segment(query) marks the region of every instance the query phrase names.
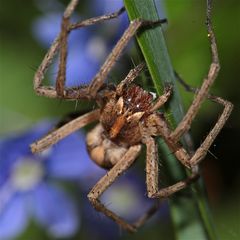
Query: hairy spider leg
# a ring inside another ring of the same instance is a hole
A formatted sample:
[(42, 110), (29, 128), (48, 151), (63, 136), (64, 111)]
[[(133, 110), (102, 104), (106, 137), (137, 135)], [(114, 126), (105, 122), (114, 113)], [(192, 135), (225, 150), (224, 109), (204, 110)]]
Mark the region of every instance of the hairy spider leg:
[[(224, 106), (224, 109), (217, 122), (210, 132), (201, 145), (191, 157), (184, 148), (177, 143), (173, 142), (170, 136), (171, 135), (171, 131), (166, 121), (155, 116), (153, 116), (156, 123), (155, 125), (158, 126), (159, 135), (163, 138), (172, 151), (176, 158), (178, 160), (186, 167), (192, 170), (192, 173), (184, 180), (179, 181), (176, 183), (168, 187), (162, 189), (158, 189), (158, 153), (156, 144), (154, 140), (151, 136), (146, 135), (144, 139), (147, 148), (146, 171), (146, 180), (148, 196), (152, 198), (168, 197), (178, 191), (185, 188), (199, 177), (198, 171), (194, 168), (206, 155), (209, 148), (222, 128), (225, 124), (232, 110), (233, 106), (231, 103), (219, 97), (211, 95), (208, 95), (207, 98), (211, 100)], [(198, 90), (191, 87), (184, 83), (187, 88), (191, 91), (197, 92)]]
[[(134, 81), (137, 76), (143, 71), (146, 66), (146, 64), (144, 63), (139, 63), (135, 68), (131, 69), (125, 79), (120, 82), (117, 86), (116, 91), (117, 95), (121, 96), (123, 92), (124, 87), (127, 85), (128, 85)], [(171, 85), (167, 85), (164, 90), (164, 94), (158, 97), (154, 104), (154, 105), (150, 110), (150, 112), (153, 112), (163, 106), (168, 100), (172, 92), (172, 87)]]
[[(211, 1), (207, 1), (207, 21), (208, 31), (210, 38), (213, 62), (210, 67), (208, 78), (204, 82), (201, 88), (196, 90), (184, 84), (186, 89), (193, 91), (197, 93), (194, 101), (182, 121), (174, 131), (170, 132), (166, 122), (163, 121), (156, 118), (156, 125), (161, 127), (160, 129), (160, 134), (165, 140), (168, 145), (172, 150), (177, 159), (186, 167), (192, 170), (194, 170), (189, 177), (161, 190), (158, 190), (158, 170), (157, 159), (158, 159), (154, 140), (150, 136), (146, 142), (148, 155), (146, 170), (147, 168), (147, 188), (149, 197), (167, 197), (176, 192), (186, 187), (198, 177), (198, 173), (196, 172), (194, 167), (205, 157), (209, 148), (227, 121), (233, 108), (233, 104), (219, 97), (213, 96), (208, 94), (208, 89), (215, 79), (217, 75), (219, 66), (217, 54), (217, 49), (215, 39), (210, 20), (211, 16)], [(191, 157), (186, 151), (177, 144), (181, 135), (188, 130), (190, 125), (186, 122), (192, 121), (205, 97), (224, 106), (224, 109), (216, 123), (201, 145)]]
[[(209, 148), (218, 134), (221, 130), (228, 118), (232, 110), (233, 106), (230, 102), (223, 99), (219, 97), (207, 94), (207, 98), (214, 102), (218, 103), (224, 106), (224, 109), (217, 122), (210, 132), (201, 145), (192, 156), (187, 153), (183, 147), (176, 143), (171, 141), (170, 134), (171, 136), (171, 131), (166, 121), (155, 116), (156, 126), (158, 126), (159, 134), (163, 137), (167, 144), (171, 149), (176, 157), (184, 166), (193, 170), (191, 175), (184, 180), (182, 180), (168, 187), (158, 190), (158, 153), (156, 144), (154, 140), (151, 136), (146, 136), (144, 142), (147, 147), (146, 174), (146, 180), (148, 196), (152, 198), (167, 197), (180, 190), (186, 187), (193, 182), (199, 177), (198, 173), (194, 168), (205, 156)], [(189, 86), (177, 75), (177, 77), (180, 82), (188, 91), (195, 92), (199, 91), (199, 90)]]
[(146, 177), (147, 193), (149, 198), (165, 198), (180, 190), (185, 188), (199, 177), (198, 173), (193, 172), (193, 173), (184, 180), (179, 181), (171, 186), (160, 189), (159, 190), (158, 181), (159, 174), (158, 167), (158, 154), (157, 145), (154, 139), (150, 136), (146, 136), (145, 138), (145, 142), (147, 150), (146, 167)]
[(212, 0), (207, 0), (207, 4), (206, 21), (208, 35), (210, 43), (212, 59), (212, 63), (210, 65), (207, 77), (203, 80), (203, 84), (201, 86), (192, 103), (183, 119), (181, 121), (173, 132), (172, 132), (170, 137), (171, 137), (173, 141), (177, 142), (184, 133), (189, 130), (192, 122), (198, 112), (201, 105), (204, 100), (207, 96), (208, 92), (210, 88), (214, 82), (218, 74), (220, 67), (218, 56), (218, 52), (214, 33), (211, 20), (212, 4)]
[(126, 230), (130, 232), (134, 232), (141, 226), (153, 215), (154, 215), (159, 208), (161, 203), (157, 202), (147, 210), (147, 212), (140, 217), (135, 222), (131, 224), (126, 222), (126, 221), (110, 210), (106, 208), (103, 203), (100, 202), (100, 198), (107, 188), (109, 188), (116, 179), (126, 171), (134, 162), (138, 156), (141, 150), (141, 145), (131, 146), (122, 158), (101, 178), (88, 194), (88, 197), (93, 206), (97, 211), (101, 212), (105, 215), (110, 218)]
[[(64, 87), (66, 70), (67, 52), (67, 37), (69, 32), (74, 29), (91, 25), (107, 20), (118, 17), (124, 10), (123, 8), (116, 12), (108, 15), (104, 15), (99, 17), (91, 18), (77, 23), (71, 24), (69, 23), (69, 19), (73, 12), (76, 7), (78, 1), (72, 0), (64, 13), (62, 25), (62, 30), (58, 37), (55, 40), (48, 51), (38, 69), (34, 77), (34, 89), (37, 94), (52, 98), (80, 99), (91, 99), (95, 98), (98, 91), (101, 87), (108, 74), (120, 56), (123, 50), (127, 44), (141, 26), (151, 26), (162, 23), (166, 22), (166, 19), (162, 20), (150, 21), (137, 19), (132, 21), (124, 33), (107, 58), (97, 74), (92, 80), (90, 85), (87, 87), (71, 88), (69, 89)], [(54, 56), (56, 55), (60, 48), (60, 57), (59, 70), (57, 79), (56, 88), (49, 86), (43, 86), (41, 85), (44, 75), (52, 61)]]
[(158, 24), (165, 23), (167, 19), (152, 21), (141, 19), (135, 19), (130, 22), (130, 24), (123, 34), (122, 36), (113, 49), (105, 61), (101, 68), (92, 81), (89, 86), (89, 94), (93, 97), (95, 97), (97, 92), (100, 88), (104, 82), (108, 74), (115, 64), (117, 59), (119, 58), (124, 49), (127, 45), (131, 38), (135, 35), (139, 28), (144, 27), (152, 27), (157, 25)]
[[(70, 16), (72, 16), (68, 14), (64, 14), (63, 17), (61, 26), (60, 41), (60, 46), (61, 46), (60, 50), (60, 54), (59, 69), (56, 84), (56, 90), (59, 97), (63, 97), (64, 95), (65, 86), (66, 74), (67, 51), (67, 41), (68, 35), (70, 32), (72, 30), (83, 27), (95, 24), (104, 21), (112, 19), (117, 17), (124, 12), (125, 8), (121, 8), (121, 9), (114, 13), (97, 17), (88, 19), (77, 23), (71, 24), (70, 21)], [(74, 9), (77, 6), (75, 5)]]
[[(70, 18), (77, 5), (78, 1), (76, 0), (72, 0), (69, 4), (64, 13), (62, 27), (63, 29), (53, 42), (37, 70), (34, 77), (34, 90), (37, 94), (41, 96), (45, 96), (51, 98), (56, 98), (77, 99), (84, 98), (89, 99), (87, 87), (82, 87), (74, 89), (70, 89), (66, 88), (64, 94), (62, 96), (62, 86), (64, 86), (65, 78), (66, 58), (67, 40), (66, 38), (70, 31), (83, 27), (88, 26), (104, 21), (112, 19), (117, 17), (124, 12), (124, 7), (113, 13), (91, 18), (80, 22), (70, 24), (68, 19)], [(42, 83), (44, 76), (46, 72), (53, 60), (53, 59), (60, 50), (60, 61), (59, 66), (60, 66), (58, 74), (57, 81), (56, 85), (58, 90), (54, 87), (50, 86), (43, 86)]]
[[(190, 161), (190, 165), (193, 166), (197, 165), (204, 157), (207, 153), (208, 150), (215, 139), (225, 124), (229, 117), (233, 109), (233, 104), (230, 102), (217, 96), (211, 95), (213, 94), (208, 94), (206, 98), (216, 103), (223, 105), (224, 109), (222, 113), (217, 122), (208, 135), (195, 154), (195, 158), (194, 156)], [(179, 74), (175, 72), (176, 77), (179, 82), (185, 89), (185, 90), (190, 92), (197, 93), (200, 89), (193, 87), (189, 85), (181, 78)], [(205, 154), (200, 154), (200, 151), (205, 151)]]
[[(178, 160), (186, 167), (192, 169), (205, 157), (209, 148), (229, 117), (233, 107), (231, 103), (219, 97), (208, 95), (209, 88), (210, 88), (217, 76), (220, 68), (215, 37), (212, 27), (211, 18), (211, 0), (207, 0), (207, 19), (206, 23), (211, 46), (212, 62), (210, 66), (207, 78), (205, 78), (201, 88), (194, 92), (197, 93), (192, 103), (185, 116), (175, 130), (171, 132), (167, 125), (167, 123), (156, 118), (157, 123), (156, 125), (160, 126), (160, 134), (164, 139)], [(212, 129), (201, 145), (191, 158), (186, 150), (178, 145), (179, 138), (187, 131), (189, 130), (191, 124), (199, 109), (201, 104), (205, 99), (206, 97), (215, 102), (223, 105), (224, 109), (221, 115)], [(198, 178), (198, 173), (194, 171), (184, 180), (182, 180), (168, 187), (158, 190), (158, 154), (156, 144), (154, 140), (151, 136), (145, 136), (145, 143), (147, 147), (146, 175), (147, 188), (149, 197), (167, 197), (180, 190), (186, 187)]]
[(116, 90), (117, 95), (121, 96), (123, 94), (124, 88), (127, 85), (131, 84), (140, 74), (144, 69), (146, 67), (145, 63), (141, 63), (137, 65), (137, 66), (130, 70), (126, 77), (117, 85)]
[(139, 154), (141, 149), (141, 145), (139, 144), (140, 145), (131, 146), (128, 150), (123, 156), (107, 173), (107, 174), (102, 177), (92, 189), (89, 193), (88, 197), (93, 206), (96, 210), (101, 212), (113, 220), (121, 226), (128, 231), (133, 232), (137, 231), (136, 230), (134, 226), (128, 223), (117, 215), (108, 209), (101, 203), (99, 199), (100, 197), (107, 188), (124, 172), (131, 166), (136, 159)]
[[(146, 182), (147, 186), (148, 196), (152, 198), (161, 197), (167, 197), (180, 190), (186, 187), (193, 182), (199, 177), (198, 172), (192, 171), (191, 175), (184, 180), (182, 180), (168, 187), (158, 190), (158, 153), (156, 144), (153, 138), (149, 136), (149, 137), (145, 138), (145, 143), (147, 148), (146, 171)], [(178, 146), (176, 146), (177, 151), (173, 151), (174, 154), (179, 161), (185, 166), (192, 169), (205, 157), (207, 153), (209, 148), (224, 125), (228, 118), (232, 110), (233, 106), (231, 103), (219, 97), (213, 96), (208, 96), (211, 100), (224, 106), (223, 112), (219, 118), (217, 122), (203, 142), (193, 155), (191, 158), (184, 149)], [(166, 136), (164, 137), (167, 144), (169, 145), (168, 141), (166, 141), (169, 138)]]
[(65, 124), (59, 128), (51, 132), (44, 137), (30, 145), (31, 150), (33, 153), (37, 153), (43, 151), (67, 136), (90, 123), (95, 121), (99, 119), (100, 114), (100, 110), (98, 109), (90, 112), (79, 117)]

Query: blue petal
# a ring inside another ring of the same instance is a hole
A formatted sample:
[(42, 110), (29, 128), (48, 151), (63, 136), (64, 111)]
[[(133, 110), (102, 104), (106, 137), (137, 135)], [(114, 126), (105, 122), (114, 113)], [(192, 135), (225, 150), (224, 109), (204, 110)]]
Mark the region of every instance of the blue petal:
[(94, 10), (97, 15), (101, 15), (109, 13), (111, 13), (118, 10), (122, 7), (124, 6), (123, 1), (121, 0), (114, 1), (110, 0), (103, 0), (101, 1), (97, 0), (93, 0), (92, 6), (94, 7)]
[(47, 172), (51, 177), (55, 177), (69, 179), (85, 179), (89, 176), (97, 176), (104, 171), (98, 167), (95, 163), (93, 163), (88, 154), (86, 149), (85, 138), (84, 133), (78, 132), (70, 135), (61, 141), (53, 147), (51, 154), (46, 162)]
[(37, 222), (46, 228), (50, 234), (56, 237), (67, 237), (75, 234), (78, 228), (79, 224), (78, 212), (74, 204), (66, 194), (58, 188), (43, 183), (33, 191), (33, 209)]
[[(115, 45), (117, 41), (121, 36), (129, 24), (128, 16), (127, 15), (125, 11), (123, 14), (122, 14), (117, 18), (111, 21), (111, 20), (106, 22), (105, 29), (104, 28), (105, 35), (110, 36), (111, 43)], [(118, 10), (122, 7), (124, 6), (123, 1), (121, 0), (116, 1), (108, 0), (103, 0), (101, 1), (97, 0), (93, 0), (94, 4), (93, 2), (94, 10), (96, 15), (103, 15), (105, 14), (114, 12)]]
[(45, 121), (35, 126), (29, 130), (16, 136), (16, 135), (10, 137), (2, 140), (0, 143), (0, 186), (8, 176), (12, 166), (15, 162), (16, 161), (20, 159), (25, 157), (32, 156), (29, 146), (30, 144), (38, 139), (44, 135), (49, 130), (51, 125), (50, 122)]
[[(69, 47), (67, 63), (66, 72), (66, 85), (67, 87), (71, 87), (78, 86), (84, 84), (88, 84), (99, 70), (100, 65), (98, 62), (94, 61), (94, 59), (89, 56), (85, 49), (87, 43), (83, 44), (79, 43), (77, 44), (73, 44), (73, 45)], [(53, 67), (53, 72), (56, 73), (58, 72), (58, 63), (56, 62)], [(57, 77), (52, 75), (51, 79), (53, 83)]]
[(60, 13), (54, 12), (56, 13), (50, 13), (40, 17), (33, 22), (32, 27), (33, 36), (36, 38), (43, 47), (49, 47), (50, 45), (57, 36), (59, 34), (60, 30), (62, 15), (62, 13), (58, 12)]
[[(88, 40), (91, 35), (91, 33), (92, 31), (87, 27), (83, 28), (80, 28), (73, 31), (69, 34), (68, 43), (69, 47), (74, 46), (72, 45), (77, 45), (83, 48), (81, 49), (84, 50), (84, 47)], [(75, 17), (75, 20), (76, 18), (79, 22), (79, 17)], [(93, 27), (90, 28), (93, 29)], [(81, 52), (80, 53), (81, 55)]]
[[(82, 28), (78, 30), (72, 31), (68, 39), (68, 52), (66, 72), (66, 86), (70, 87), (74, 86), (78, 86), (81, 84), (87, 84), (93, 77), (99, 68), (99, 64), (93, 59), (89, 57), (86, 51), (86, 48), (88, 41), (92, 34), (93, 29), (91, 26), (91, 30), (88, 28)], [(36, 20), (33, 25), (33, 33), (35, 37), (39, 42), (39, 43), (45, 47), (49, 47), (53, 41), (60, 31), (60, 26), (62, 14), (58, 13), (51, 13), (43, 16)], [(58, 71), (58, 61), (55, 61), (52, 67), (51, 72), (55, 73), (50, 76), (52, 83), (54, 83), (56, 79), (56, 74)]]
[(22, 195), (15, 195), (2, 210), (0, 208), (0, 239), (4, 240), (5, 239), (15, 239), (15, 237), (19, 235), (25, 228), (27, 224), (28, 220), (28, 215), (26, 209), (24, 198)]
[[(61, 28), (62, 14), (62, 12), (50, 12), (38, 18), (33, 22), (32, 27), (32, 31), (33, 35), (35, 38), (43, 47), (48, 48), (60, 32)], [(87, 28), (82, 28), (79, 30), (71, 32), (68, 42), (70, 45), (74, 42), (78, 41), (81, 45), (82, 44), (87, 41), (88, 33), (88, 32)], [(75, 15), (73, 21), (79, 21), (79, 17)]]

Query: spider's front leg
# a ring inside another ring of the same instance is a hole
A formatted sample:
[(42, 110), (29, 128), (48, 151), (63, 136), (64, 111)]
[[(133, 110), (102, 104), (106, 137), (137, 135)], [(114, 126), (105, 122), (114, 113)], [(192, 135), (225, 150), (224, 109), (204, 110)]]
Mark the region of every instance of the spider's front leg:
[(67, 14), (64, 14), (62, 21), (61, 27), (60, 40), (61, 49), (60, 50), (60, 57), (59, 64), (58, 73), (56, 81), (56, 92), (59, 97), (64, 97), (64, 93), (65, 87), (66, 76), (67, 50), (67, 41), (69, 29), (70, 21), (70, 15), (64, 16)]
[[(91, 98), (87, 87), (73, 88), (69, 89), (65, 87), (66, 70), (67, 52), (67, 39), (70, 31), (80, 28), (92, 25), (108, 20), (115, 18), (122, 14), (124, 12), (124, 8), (122, 8), (116, 12), (96, 17), (91, 18), (78, 22), (74, 23), (70, 23), (70, 18), (74, 11), (78, 3), (78, 0), (71, 0), (64, 12), (63, 17), (60, 34), (56, 38), (52, 44), (49, 49), (37, 70), (34, 77), (34, 90), (38, 95), (45, 96), (51, 98), (81, 99), (82, 98), (87, 99)], [(56, 87), (48, 86), (43, 86), (42, 82), (47, 71), (54, 58), (60, 51), (60, 57), (58, 74), (56, 82)], [(111, 68), (107, 70), (109, 72)], [(104, 80), (103, 78), (102, 84)]]
[(35, 153), (41, 152), (50, 147), (62, 139), (74, 132), (90, 123), (99, 119), (100, 112), (99, 109), (98, 109), (91, 112), (85, 114), (65, 124), (59, 128), (51, 132), (41, 139), (31, 144), (30, 147), (32, 152)]
[(183, 134), (189, 130), (192, 122), (199, 110), (203, 101), (204, 101), (208, 94), (208, 92), (210, 88), (214, 82), (217, 76), (220, 69), (217, 46), (215, 37), (212, 25), (211, 16), (212, 6), (212, 2), (211, 0), (207, 0), (206, 22), (208, 35), (210, 43), (212, 59), (212, 62), (209, 68), (209, 70), (207, 76), (204, 80), (202, 84), (186, 114), (175, 130), (171, 133), (171, 137), (172, 141), (177, 142), (178, 142), (180, 138)]
[(208, 96), (212, 101), (220, 104), (224, 106), (224, 109), (217, 122), (211, 130), (205, 139), (189, 161), (189, 162), (192, 168), (193, 167), (198, 164), (201, 160), (203, 160), (206, 155), (208, 151), (208, 150), (219, 133), (225, 124), (229, 117), (231, 113), (233, 108), (233, 104), (219, 97), (213, 96), (209, 95), (211, 96)]
[(158, 24), (165, 23), (167, 19), (162, 19), (154, 21), (145, 20), (139, 19), (133, 19), (135, 20), (131, 21), (128, 27), (123, 34), (108, 56), (101, 68), (92, 81), (88, 89), (91, 96), (94, 97), (96, 96), (98, 90), (99, 90), (110, 71), (111, 70), (131, 39), (141, 27), (149, 27), (154, 26)]
[[(69, 4), (64, 13), (63, 19), (62, 21), (61, 32), (55, 40), (49, 49), (38, 69), (34, 77), (34, 89), (37, 94), (40, 95), (52, 98), (81, 99), (81, 98), (90, 99), (94, 99), (98, 91), (103, 84), (109, 73), (113, 67), (130, 40), (133, 37), (140, 27), (145, 26), (154, 26), (158, 24), (165, 23), (166, 19), (151, 21), (146, 20), (136, 19), (132, 21), (107, 58), (103, 64), (99, 71), (92, 80), (89, 87), (84, 87), (73, 89), (74, 88), (69, 89), (64, 86), (66, 75), (67, 47), (67, 38), (70, 31), (83, 27), (88, 26), (118, 17), (119, 15), (123, 13), (125, 9), (123, 8), (113, 13), (104, 15), (97, 17), (91, 18), (80, 22), (74, 23), (70, 23), (69, 19), (77, 5), (78, 1), (76, 0), (72, 0)], [(42, 86), (42, 82), (45, 74), (47, 70), (53, 59), (60, 50), (60, 57), (59, 68), (56, 85), (56, 88), (49, 86)]]
[[(43, 59), (34, 76), (34, 81), (33, 83), (34, 87), (34, 91), (39, 95), (48, 97), (53, 98), (58, 98), (59, 96), (63, 96), (63, 87), (64, 83), (61, 86), (61, 83), (59, 82), (65, 82), (65, 73), (66, 69), (65, 65), (59, 69), (58, 73), (57, 90), (53, 87), (49, 86), (43, 86), (42, 83), (43, 80), (46, 72), (53, 60), (53, 59), (59, 51), (62, 45), (63, 45), (63, 49), (60, 52), (60, 59), (61, 64), (59, 65), (63, 65), (64, 61), (66, 62), (67, 40), (68, 33), (67, 29), (69, 25), (69, 20), (76, 7), (78, 3), (78, 0), (71, 0), (64, 12), (64, 15), (61, 28), (64, 30), (58, 35), (50, 47), (48, 51)], [(65, 43), (64, 46), (62, 43)]]
[[(233, 104), (230, 102), (217, 96), (212, 95), (208, 93), (207, 98), (208, 99), (216, 103), (221, 104), (224, 108), (224, 109), (217, 122), (208, 135), (189, 161), (190, 165), (193, 166), (197, 165), (205, 156), (206, 155), (208, 150), (215, 139), (225, 124), (229, 117), (233, 108)], [(175, 73), (177, 80), (182, 84), (186, 91), (196, 93), (200, 90), (189, 85), (176, 73)]]
[(99, 199), (100, 197), (104, 192), (119, 176), (131, 166), (137, 157), (140, 152), (141, 148), (141, 145), (134, 145), (136, 146), (131, 146), (128, 150), (118, 162), (108, 171), (106, 175), (101, 178), (89, 193), (88, 197), (93, 206), (96, 210), (101, 212), (105, 215), (113, 220), (122, 227), (127, 230), (131, 232), (135, 232), (136, 230), (134, 226), (128, 223), (120, 217), (108, 209), (101, 203)]

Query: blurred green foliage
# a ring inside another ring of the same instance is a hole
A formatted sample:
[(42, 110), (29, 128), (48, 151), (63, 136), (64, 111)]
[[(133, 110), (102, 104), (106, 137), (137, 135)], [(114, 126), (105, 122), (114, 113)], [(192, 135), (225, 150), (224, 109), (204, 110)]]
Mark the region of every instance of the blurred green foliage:
[[(236, 240), (240, 238), (240, 195), (239, 186), (240, 182), (239, 171), (240, 164), (239, 160), (240, 118), (240, 95), (238, 91), (240, 87), (239, 74), (240, 52), (240, 4), (239, 0), (226, 1), (222, 0), (214, 1), (213, 22), (217, 40), (221, 65), (221, 70), (218, 78), (211, 92), (232, 101), (236, 107), (226, 126), (216, 141), (203, 165), (203, 173), (205, 177), (211, 206), (220, 240)], [(31, 36), (31, 26), (33, 19), (41, 14), (34, 5), (34, 1), (6, 1), (0, 0), (0, 132), (3, 137), (6, 133), (18, 131), (41, 119), (54, 116), (60, 116), (75, 110), (75, 103), (36, 96), (32, 88), (32, 81), (34, 73), (45, 53)], [(165, 36), (172, 62), (177, 72), (189, 83), (194, 86), (199, 86), (207, 71), (210, 61), (209, 49), (204, 22), (205, 18), (205, 1), (187, 1), (169, 0), (166, 4), (166, 12), (169, 23)], [(196, 145), (200, 143), (216, 119), (221, 109), (212, 104), (206, 104), (195, 121), (192, 129)], [(150, 228), (130, 237), (130, 239), (153, 239), (157, 236), (162, 239), (173, 239), (171, 223), (162, 223), (160, 225)], [(191, 103), (192, 96), (180, 87), (186, 107)], [(85, 103), (84, 108), (89, 107)], [(81, 103), (77, 105), (81, 108)]]

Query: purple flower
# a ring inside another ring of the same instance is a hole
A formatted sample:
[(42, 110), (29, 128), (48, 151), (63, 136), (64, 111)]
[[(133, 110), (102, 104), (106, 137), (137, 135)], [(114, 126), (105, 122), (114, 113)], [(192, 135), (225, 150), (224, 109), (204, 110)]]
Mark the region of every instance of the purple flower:
[(33, 216), (38, 223), (47, 229), (50, 234), (56, 237), (66, 237), (74, 234), (78, 229), (80, 222), (78, 211), (76, 205), (62, 188), (52, 181), (56, 179), (63, 180), (78, 180), (85, 177), (85, 180), (91, 174), (98, 176), (102, 171), (89, 158), (85, 148), (84, 137), (83, 133), (75, 133), (70, 135), (51, 148), (40, 154), (33, 155), (30, 151), (29, 144), (38, 139), (48, 132), (51, 128), (51, 124), (44, 122), (34, 127), (30, 130), (20, 135), (7, 138), (0, 141), (0, 233), (0, 239), (9, 239), (14, 238), (24, 230), (28, 223), (30, 216)]
[[(94, 26), (87, 27), (72, 31), (67, 42), (69, 43), (68, 54), (66, 78), (67, 79), (66, 84), (69, 87), (76, 86), (82, 84), (88, 84), (98, 71), (105, 58), (109, 54), (119, 38), (122, 34), (127, 24), (127, 18), (125, 13), (125, 17), (122, 16), (118, 19), (110, 21), (111, 27), (110, 25), (98, 24)], [(35, 20), (32, 26), (32, 31), (34, 36), (44, 48), (49, 46), (60, 31), (62, 12), (51, 11), (45, 12), (42, 16)], [(107, 13), (105, 11), (106, 9), (108, 13), (119, 9), (123, 6), (122, 1), (115, 1), (119, 4), (110, 4), (106, 1), (101, 2), (92, 0), (91, 9), (93, 16), (96, 16)], [(56, 78), (56, 74), (58, 70), (58, 64), (56, 60), (51, 70), (54, 74), (49, 75), (53, 83)], [(81, 19), (85, 19), (88, 17), (80, 17), (75, 14), (72, 19), (73, 23)], [(109, 8), (109, 5), (116, 6), (113, 8)]]

